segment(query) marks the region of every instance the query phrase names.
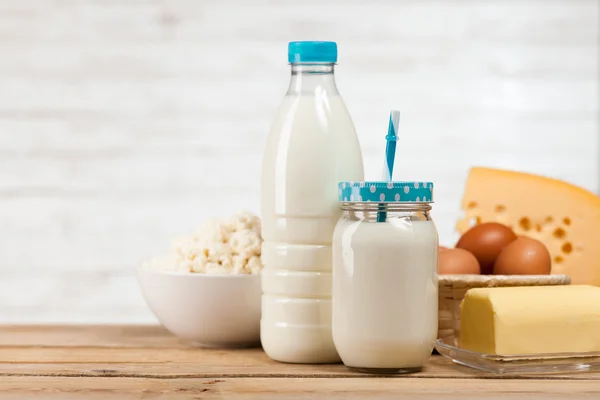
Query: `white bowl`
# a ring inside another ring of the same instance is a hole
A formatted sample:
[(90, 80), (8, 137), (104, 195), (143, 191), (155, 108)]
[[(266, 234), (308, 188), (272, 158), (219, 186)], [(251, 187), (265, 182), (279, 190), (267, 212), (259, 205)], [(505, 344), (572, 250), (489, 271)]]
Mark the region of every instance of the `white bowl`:
[(176, 336), (195, 345), (215, 347), (246, 347), (260, 345), (261, 287), (260, 275), (209, 275), (194, 273), (162, 271), (138, 268), (138, 279), (144, 297), (149, 307), (163, 326)]

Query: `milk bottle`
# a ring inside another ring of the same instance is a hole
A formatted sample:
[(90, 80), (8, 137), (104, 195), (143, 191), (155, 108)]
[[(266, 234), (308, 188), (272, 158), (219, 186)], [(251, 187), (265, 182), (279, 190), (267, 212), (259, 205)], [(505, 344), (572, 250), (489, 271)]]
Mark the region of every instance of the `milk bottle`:
[(261, 209), (264, 241), (263, 248), (261, 343), (267, 355), (274, 360), (293, 363), (328, 363), (340, 361), (332, 339), (332, 236), (340, 211), (336, 184), (341, 181), (359, 181), (364, 179), (361, 151), (353, 123), (335, 84), (334, 67), (337, 60), (337, 45), (333, 42), (308, 42), (290, 42), (288, 50), (288, 59), (291, 65), (291, 80), (289, 88), (277, 112), (267, 143), (262, 166)]

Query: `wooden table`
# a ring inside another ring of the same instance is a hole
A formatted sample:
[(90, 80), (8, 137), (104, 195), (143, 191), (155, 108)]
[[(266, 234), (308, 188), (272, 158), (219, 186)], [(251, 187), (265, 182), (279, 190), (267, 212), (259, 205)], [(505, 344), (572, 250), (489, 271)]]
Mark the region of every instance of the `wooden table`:
[(600, 399), (600, 373), (587, 373), (514, 379), (508, 378), (501, 379), (460, 366), (453, 365), (441, 356), (432, 356), (423, 372), (408, 376), (380, 377), (351, 372), (341, 364), (327, 365), (305, 365), (283, 364), (272, 361), (259, 349), (226, 350), (190, 348), (158, 326), (6, 326), (0, 328), (0, 399), (177, 399), (361, 399), (366, 398), (389, 399), (503, 399), (511, 397), (533, 399), (564, 398), (579, 398)]

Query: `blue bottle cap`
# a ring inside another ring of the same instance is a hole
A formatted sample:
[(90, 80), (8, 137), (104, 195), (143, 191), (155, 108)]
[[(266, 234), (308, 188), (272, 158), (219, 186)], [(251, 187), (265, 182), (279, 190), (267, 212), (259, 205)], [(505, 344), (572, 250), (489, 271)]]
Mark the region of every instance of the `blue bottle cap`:
[(362, 181), (356, 182), (350, 181), (348, 182), (340, 182), (338, 185), (339, 202), (366, 202), (389, 203), (412, 203), (416, 202), (433, 203), (433, 182), (415, 182), (397, 181), (393, 182), (377, 181)]
[(320, 41), (298, 41), (296, 42), (290, 42), (288, 46), (288, 59), (289, 63), (308, 63), (312, 62), (319, 63), (337, 63), (337, 46), (336, 42)]

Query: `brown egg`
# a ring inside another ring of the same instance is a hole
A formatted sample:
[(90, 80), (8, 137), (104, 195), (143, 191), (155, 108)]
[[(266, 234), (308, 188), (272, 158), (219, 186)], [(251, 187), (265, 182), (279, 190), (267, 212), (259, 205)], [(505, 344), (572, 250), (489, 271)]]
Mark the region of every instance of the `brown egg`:
[(444, 251), (449, 250), (449, 248), (444, 246), (438, 246), (438, 251), (440, 252)]
[(440, 252), (438, 256), (438, 274), (480, 274), (480, 268), (477, 260), (473, 254), (463, 249), (447, 249), (447, 250)]
[(551, 257), (549, 252), (545, 245), (536, 239), (521, 236), (504, 248), (498, 257), (494, 265), (493, 273), (499, 275), (546, 275), (550, 273), (551, 269)]
[(497, 257), (505, 246), (517, 239), (516, 234), (507, 226), (497, 223), (483, 223), (473, 227), (462, 235), (455, 247), (464, 249), (472, 253), (478, 261), (481, 268), (481, 274), (491, 274)]

